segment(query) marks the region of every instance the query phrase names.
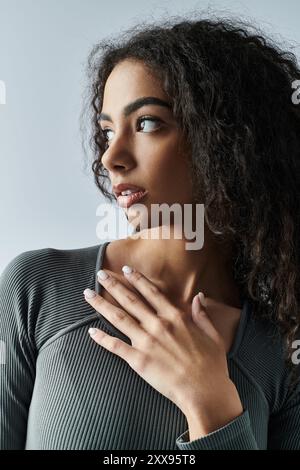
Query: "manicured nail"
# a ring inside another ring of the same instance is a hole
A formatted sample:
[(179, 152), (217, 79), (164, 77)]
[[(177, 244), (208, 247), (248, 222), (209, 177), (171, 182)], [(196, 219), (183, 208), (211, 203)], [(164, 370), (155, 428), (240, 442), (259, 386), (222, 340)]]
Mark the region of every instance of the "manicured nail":
[(132, 268), (129, 266), (126, 265), (122, 267), (122, 270), (124, 274), (129, 274), (133, 272), (133, 268)]
[(92, 336), (93, 336), (97, 333), (97, 329), (95, 328), (89, 328), (88, 333)]
[(96, 292), (93, 290), (88, 288), (83, 291), (85, 297), (89, 299), (94, 297), (96, 296)]
[(198, 295), (199, 298), (201, 303), (204, 307), (207, 307), (207, 302), (205, 297), (203, 293), (204, 292), (199, 292)]
[(109, 276), (104, 270), (100, 270), (97, 272), (97, 276), (100, 280), (104, 280), (108, 278)]

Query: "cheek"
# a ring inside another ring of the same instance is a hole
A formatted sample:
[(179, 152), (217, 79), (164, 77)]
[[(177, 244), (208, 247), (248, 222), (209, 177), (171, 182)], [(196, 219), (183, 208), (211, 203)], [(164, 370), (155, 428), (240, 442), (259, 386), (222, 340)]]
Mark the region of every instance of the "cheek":
[(152, 189), (152, 198), (157, 199), (159, 201), (164, 200), (171, 203), (177, 200), (179, 201), (190, 202), (191, 196), (191, 184), (188, 169), (188, 157), (183, 149), (180, 149), (180, 141), (176, 132), (174, 132), (160, 139), (152, 139), (145, 143), (144, 148), (140, 148), (139, 154), (143, 157), (139, 162), (142, 172), (145, 176), (145, 181), (147, 181), (147, 186)]
[(179, 148), (178, 134), (174, 133), (162, 139), (157, 139), (157, 141), (153, 141), (143, 149), (141, 149), (141, 154), (143, 157), (141, 165), (150, 178), (155, 175), (160, 179), (165, 179), (165, 175), (167, 175), (169, 180), (178, 178), (178, 175), (181, 175), (181, 179), (187, 174), (188, 166), (187, 156)]
[(169, 188), (171, 185), (175, 186), (177, 193), (184, 191), (186, 187), (190, 186), (188, 170), (188, 163), (187, 156), (179, 149), (179, 145), (172, 144), (162, 157), (161, 160), (156, 162), (157, 167), (161, 173), (165, 176), (165, 181), (168, 181)]

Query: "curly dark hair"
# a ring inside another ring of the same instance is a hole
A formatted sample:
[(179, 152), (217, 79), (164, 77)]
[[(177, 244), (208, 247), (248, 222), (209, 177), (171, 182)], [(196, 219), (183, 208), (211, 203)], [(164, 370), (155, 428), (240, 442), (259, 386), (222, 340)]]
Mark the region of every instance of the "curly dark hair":
[(230, 241), (232, 248), (232, 267), (235, 280), (243, 297), (251, 297), (254, 308), (253, 314), (266, 318), (277, 326), (285, 339), (284, 343), (289, 363), (293, 352), (292, 343), (299, 331), (300, 318), (299, 289), (299, 261), (300, 155), (300, 107), (292, 102), (292, 82), (300, 78), (300, 71), (295, 54), (282, 49), (256, 27), (239, 18), (195, 18), (193, 13), (193, 19), (175, 17), (152, 24), (138, 24), (115, 37), (103, 40), (90, 51), (87, 68), (90, 86), (88, 95), (92, 128), (89, 142), (93, 150), (94, 159), (92, 166), (95, 182), (103, 195), (112, 202), (114, 198), (108, 188), (109, 176), (101, 161), (107, 145), (98, 121), (102, 106), (105, 82), (115, 65), (126, 59), (140, 60), (155, 73), (172, 103), (174, 116), (180, 124), (191, 150), (190, 166), (195, 200), (204, 203), (206, 221), (213, 234), (221, 243)]

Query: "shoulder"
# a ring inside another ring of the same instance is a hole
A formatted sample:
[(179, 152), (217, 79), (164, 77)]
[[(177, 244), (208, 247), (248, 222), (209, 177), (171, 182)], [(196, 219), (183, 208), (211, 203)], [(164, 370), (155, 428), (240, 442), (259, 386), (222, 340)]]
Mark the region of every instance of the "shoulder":
[(67, 249), (45, 248), (26, 251), (15, 256), (5, 267), (0, 277), (2, 283), (15, 286), (23, 290), (32, 286), (32, 282), (38, 282), (44, 279), (49, 279), (49, 275), (54, 274), (57, 279), (69, 271), (77, 268), (80, 269), (87, 267), (91, 268), (96, 262), (96, 258), (101, 245), (95, 245), (93, 246), (76, 249)]
[(77, 249), (66, 249), (44, 248), (23, 252), (14, 257), (6, 266), (0, 277), (0, 321), (8, 325), (13, 324), (22, 325), (22, 331), (26, 331), (26, 335), (31, 338), (37, 349), (52, 335), (61, 329), (85, 316), (90, 306), (84, 302), (82, 292), (87, 287), (94, 288), (95, 281), (96, 260), (103, 244)]
[(95, 275), (95, 269), (97, 257), (102, 245), (95, 245), (77, 249), (67, 249), (45, 248), (32, 250), (23, 252), (15, 256), (5, 267), (0, 277), (0, 294), (2, 300), (8, 302), (10, 301), (18, 305), (22, 303), (22, 307), (35, 305), (37, 306), (48, 299), (54, 297), (59, 293), (63, 292), (64, 288), (68, 288), (72, 291), (81, 279), (83, 283), (91, 283)]

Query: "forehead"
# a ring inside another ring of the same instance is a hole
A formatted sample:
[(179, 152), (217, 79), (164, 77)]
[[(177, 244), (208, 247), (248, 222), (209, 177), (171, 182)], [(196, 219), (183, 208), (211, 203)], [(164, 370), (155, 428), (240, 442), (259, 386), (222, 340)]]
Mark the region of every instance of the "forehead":
[(152, 70), (140, 61), (136, 61), (127, 59), (116, 65), (107, 79), (104, 90), (103, 103), (103, 111), (112, 112), (117, 109), (121, 109), (126, 104), (142, 96), (154, 96), (163, 99), (167, 99), (167, 96), (162, 87), (162, 85), (159, 79)]

